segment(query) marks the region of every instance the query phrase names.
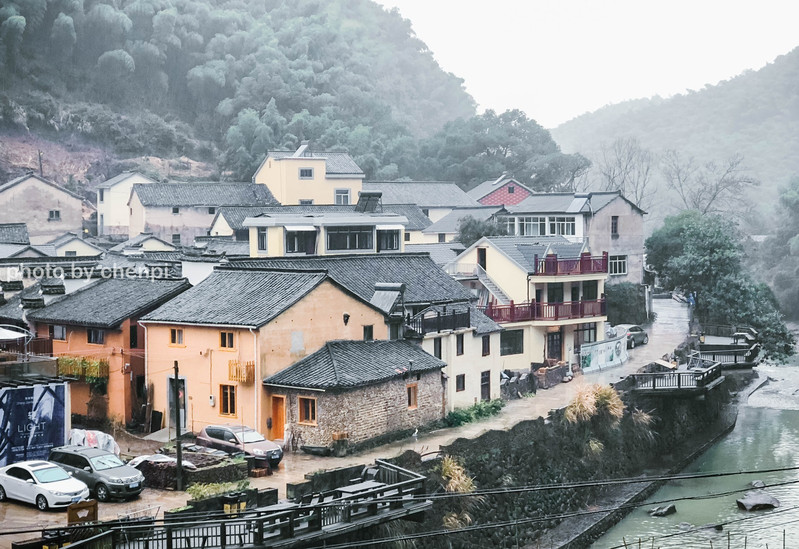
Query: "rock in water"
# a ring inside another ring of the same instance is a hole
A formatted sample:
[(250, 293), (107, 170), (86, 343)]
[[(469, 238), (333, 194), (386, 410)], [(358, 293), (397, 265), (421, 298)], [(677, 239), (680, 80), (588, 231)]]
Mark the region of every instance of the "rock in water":
[(749, 484), (754, 488), (763, 488), (765, 487), (765, 483), (761, 480), (756, 480), (754, 481), (753, 481)]
[(772, 509), (780, 506), (780, 502), (777, 499), (763, 491), (758, 491), (756, 492), (747, 492), (744, 497), (735, 501), (741, 510), (751, 511)]
[(674, 504), (670, 504), (668, 505), (662, 506), (654, 508), (649, 511), (649, 515), (655, 517), (662, 517), (670, 515), (676, 513), (676, 508)]

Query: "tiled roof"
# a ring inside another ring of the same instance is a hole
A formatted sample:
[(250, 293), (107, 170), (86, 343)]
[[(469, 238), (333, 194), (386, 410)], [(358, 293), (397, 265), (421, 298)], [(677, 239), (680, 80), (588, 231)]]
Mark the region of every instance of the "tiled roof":
[(133, 176), (137, 175), (146, 179), (147, 179), (153, 183), (155, 183), (155, 181), (148, 177), (142, 174), (137, 172), (125, 171), (116, 176), (101, 183), (96, 188), (109, 188)]
[(529, 196), (517, 204), (507, 206), (507, 210), (511, 213), (595, 213), (609, 204), (617, 198), (624, 200), (641, 213), (646, 213), (628, 200), (618, 191), (605, 191), (601, 192), (581, 193), (539, 193)]
[(185, 279), (165, 280), (146, 278), (104, 278), (52, 302), (43, 308), (30, 312), (27, 318), (40, 322), (59, 324), (90, 326), (104, 328), (117, 328), (125, 319), (137, 316), (157, 306), (161, 303), (189, 288), (190, 284)]
[(40, 177), (34, 174), (27, 174), (4, 183), (0, 183), (0, 194), (20, 183), (32, 178), (52, 187), (77, 199), (83, 202), (84, 198), (65, 188), (42, 177)]
[(382, 204), (416, 204), (422, 208), (480, 207), (480, 203), (470, 197), (457, 185), (451, 182), (416, 182), (394, 181), (372, 181), (363, 183), (363, 191), (382, 191)]
[(11, 323), (17, 323), (24, 322), (24, 311), (21, 305), (22, 298), (31, 297), (35, 297), (41, 295), (41, 286), (38, 282), (10, 297), (6, 297), (7, 303), (0, 305), (0, 323), (10, 322)]
[(534, 272), (536, 267), (535, 262), (535, 256), (542, 260), (548, 253), (557, 254), (559, 258), (578, 258), (584, 247), (584, 242), (571, 242), (561, 236), (493, 236), (486, 237), (489, 242), (529, 272)]
[(427, 253), (436, 264), (440, 266), (446, 265), (456, 258), (459, 254), (465, 250), (464, 246), (458, 242), (450, 242), (446, 243), (414, 244), (405, 244), (405, 251), (408, 253)]
[(5, 244), (24, 244), (26, 245), (30, 243), (29, 236), (26, 223), (5, 223), (0, 225), (0, 243)]
[(501, 177), (499, 178), (482, 182), (467, 192), (469, 196), (478, 201), (492, 192), (502, 187), (507, 183), (512, 182), (516, 185), (522, 187), (528, 191), (533, 192), (532, 190), (518, 182), (518, 181), (510, 177)]
[[(336, 175), (341, 176), (350, 175), (363, 177), (364, 173), (347, 152), (330, 152), (312, 151), (296, 158), (300, 159), (304, 158), (325, 159), (326, 171), (326, 175)], [(283, 159), (293, 157), (296, 151), (268, 151), (267, 158)]]
[(428, 217), (423, 213), (421, 208), (415, 204), (383, 204), (382, 209), (383, 212), (394, 213), (405, 217), (409, 221), (405, 227), (406, 231), (420, 231), (425, 229), (432, 223)]
[(331, 341), (319, 350), (264, 380), (264, 385), (332, 390), (346, 390), (383, 382), (391, 379), (441, 369), (447, 364), (425, 352), (420, 346), (405, 340), (394, 340), (392, 341)]
[(144, 206), (157, 207), (211, 207), (234, 206), (252, 206), (276, 204), (275, 200), (265, 185), (249, 183), (227, 183), (213, 182), (191, 183), (166, 183), (134, 184), (132, 192), (138, 195), (139, 199)]
[(243, 259), (231, 258), (230, 268), (256, 268), (261, 267), (281, 269), (326, 270), (334, 280), (366, 301), (370, 301), (375, 291), (375, 283), (406, 283), (405, 302), (409, 304), (424, 304), (457, 301), (469, 301), (472, 296), (470, 292), (448, 275), (432, 261), (427, 254), (380, 253), (382, 254), (364, 254), (292, 257), (258, 258)]
[(325, 272), (302, 272), (231, 269), (217, 268), (211, 275), (189, 290), (145, 316), (143, 320), (174, 323), (186, 322), (204, 324), (260, 327), (286, 310), (325, 280)]
[(428, 233), (457, 233), (461, 220), (467, 217), (472, 217), (477, 220), (482, 221), (486, 221), (496, 214), (505, 211), (503, 207), (499, 206), (485, 206), (474, 208), (462, 208), (454, 209), (448, 214), (425, 229), (423, 232)]
[(196, 240), (195, 245), (203, 254), (210, 255), (220, 255), (224, 253), (227, 256), (249, 256), (250, 251), (249, 242), (245, 241), (236, 241), (229, 238), (209, 238), (211, 239)]
[(146, 233), (141, 233), (133, 237), (126, 241), (116, 245), (109, 249), (113, 252), (120, 252), (126, 249), (140, 247), (145, 242), (152, 239), (158, 241), (172, 249), (177, 248), (172, 244), (167, 242), (155, 236), (151, 233), (144, 232)]

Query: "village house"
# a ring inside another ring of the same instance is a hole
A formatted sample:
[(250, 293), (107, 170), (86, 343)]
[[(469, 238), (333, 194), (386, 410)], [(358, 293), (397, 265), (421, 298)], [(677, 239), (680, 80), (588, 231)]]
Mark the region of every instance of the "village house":
[(584, 241), (571, 242), (562, 237), (505, 236), (501, 237), (484, 237), (461, 253), (446, 270), (478, 296), (478, 304), (488, 317), (500, 324), (504, 329), (500, 336), (500, 353), (504, 369), (526, 370), (532, 363), (540, 364), (550, 361), (575, 361), (581, 344), (604, 340), (604, 323), (607, 319), (605, 310), (604, 285), (608, 272), (608, 255), (592, 256)]
[(364, 174), (349, 154), (342, 152), (331, 152), (313, 151), (309, 141), (304, 141), (296, 151), (269, 151), (252, 178), (253, 183), (265, 185), (277, 201), (283, 205), (301, 205), (326, 204), (349, 205), (355, 202), (362, 187)]
[(291, 436), (305, 446), (330, 447), (335, 439), (346, 439), (349, 444), (363, 443), (391, 433), (410, 431), (442, 418), (444, 409), (441, 370), (446, 364), (409, 341), (395, 340), (391, 341), (330, 341), (311, 354), (264, 380), (263, 384), (270, 392), (283, 394), (286, 402), (286, 420), (291, 426)]
[(74, 193), (33, 173), (29, 173), (0, 185), (0, 223), (9, 223), (26, 222), (31, 244), (42, 244), (68, 231), (78, 233), (82, 232), (83, 216), (83, 199)]
[(513, 178), (504, 173), (500, 177), (494, 180), (489, 180), (479, 184), (467, 193), (470, 197), (482, 204), (488, 206), (501, 206), (514, 205), (519, 203), (534, 193), (529, 187), (523, 185)]
[[(27, 311), (26, 320), (37, 337), (51, 339), (52, 353), (59, 360), (59, 374), (76, 379), (70, 383), (72, 413), (97, 418), (106, 418), (127, 423), (133, 420), (142, 421), (146, 392), (144, 362), (144, 333), (138, 322), (139, 317), (152, 310), (190, 287), (187, 281), (145, 278), (100, 278), (89, 282), (78, 280), (82, 287), (67, 294), (62, 285), (61, 296), (46, 302), (43, 297), (22, 297), (23, 307), (27, 299), (39, 301)], [(41, 292), (48, 292), (47, 281), (41, 281)]]
[(148, 232), (142, 232), (135, 236), (110, 248), (109, 252), (116, 254), (129, 255), (140, 255), (147, 252), (172, 252), (178, 249), (176, 246)]
[(157, 182), (138, 172), (126, 171), (98, 185), (96, 191), (97, 217), (97, 235), (105, 235), (125, 237), (129, 236), (130, 213), (128, 202), (130, 198), (132, 188), (134, 184), (149, 184)]
[[(434, 223), (441, 219), (455, 208), (479, 207), (480, 203), (471, 198), (455, 183), (447, 182), (386, 181), (371, 181), (363, 183), (363, 191), (380, 192), (382, 205), (397, 204), (415, 204), (419, 206), (424, 214)], [(409, 238), (408, 243), (417, 243)]]
[(459, 254), (465, 250), (465, 246), (456, 241), (451, 242), (428, 244), (406, 244), (405, 249), (406, 253), (422, 253), (429, 254), (433, 261), (442, 268), (453, 261)]
[(644, 240), (643, 217), (645, 212), (628, 200), (618, 191), (583, 193), (535, 193), (517, 204), (507, 207), (508, 214), (500, 217), (511, 235), (528, 236), (562, 236), (573, 241), (586, 241), (591, 249), (607, 251), (609, 255), (609, 283), (628, 282), (639, 284), (643, 283), (644, 263)]
[(314, 352), (332, 340), (387, 340), (391, 330), (384, 312), (348, 289), (322, 270), (236, 269), (219, 267), (207, 278), (142, 319), (147, 335), (147, 352), (146, 365), (148, 381), (154, 388), (151, 398), (152, 409), (162, 414), (165, 424), (152, 426), (157, 429), (175, 420), (169, 389), (174, 365), (179, 365), (181, 384), (186, 396), (182, 413), (185, 428), (197, 433), (208, 424), (232, 422), (251, 426), (272, 439), (283, 439), (288, 404), (285, 393), (266, 390), (260, 382)]
[(46, 243), (46, 247), (51, 247), (54, 255), (60, 257), (95, 257), (101, 255), (106, 251), (81, 238), (76, 234), (72, 232), (68, 232)]
[(474, 208), (457, 208), (423, 230), (421, 239), (411, 239), (415, 243), (448, 243), (457, 240), (461, 223), (468, 218), (483, 222), (495, 220), (499, 216), (508, 213), (502, 206), (485, 206)]
[(218, 209), (225, 206), (254, 206), (276, 204), (266, 186), (248, 183), (221, 183), (217, 182), (187, 183), (165, 183), (133, 184), (128, 204), (130, 214), (129, 237), (135, 237), (142, 233), (149, 233), (176, 246), (192, 244), (196, 236), (207, 236), (212, 222)]

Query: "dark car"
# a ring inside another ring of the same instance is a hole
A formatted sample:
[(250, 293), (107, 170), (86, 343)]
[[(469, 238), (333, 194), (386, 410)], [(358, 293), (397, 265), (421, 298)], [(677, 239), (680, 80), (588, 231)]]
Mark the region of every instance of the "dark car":
[(231, 454), (242, 453), (256, 457), (267, 459), (271, 468), (276, 468), (282, 459), (283, 452), (279, 445), (267, 439), (262, 435), (250, 427), (239, 425), (210, 425), (202, 429), (195, 442), (200, 445), (221, 450)]
[(49, 461), (59, 465), (75, 478), (84, 482), (99, 501), (107, 501), (112, 498), (132, 498), (138, 496), (144, 488), (144, 476), (136, 469), (125, 464), (121, 459), (111, 452), (97, 448), (73, 445), (53, 448), (49, 455)]
[(611, 329), (615, 330), (616, 337), (623, 335), (626, 331), (627, 339), (627, 348), (633, 348), (639, 345), (647, 344), (649, 340), (647, 332), (639, 325), (625, 324), (619, 324)]

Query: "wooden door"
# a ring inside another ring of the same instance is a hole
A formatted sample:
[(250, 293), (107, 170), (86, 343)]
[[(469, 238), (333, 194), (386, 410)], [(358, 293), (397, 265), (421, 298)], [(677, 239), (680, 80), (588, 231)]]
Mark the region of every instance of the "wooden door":
[(269, 438), (272, 440), (278, 439), (283, 440), (285, 435), (285, 403), (286, 401), (285, 396), (278, 396), (274, 395), (271, 397), (272, 401), (272, 406), (271, 417), (272, 421)]
[(491, 400), (491, 385), (490, 381), (491, 373), (490, 371), (482, 371), (481, 374), (481, 400), (486, 401)]
[(555, 359), (561, 361), (563, 356), (562, 351), (562, 335), (561, 331), (555, 332), (547, 333), (547, 358)]

